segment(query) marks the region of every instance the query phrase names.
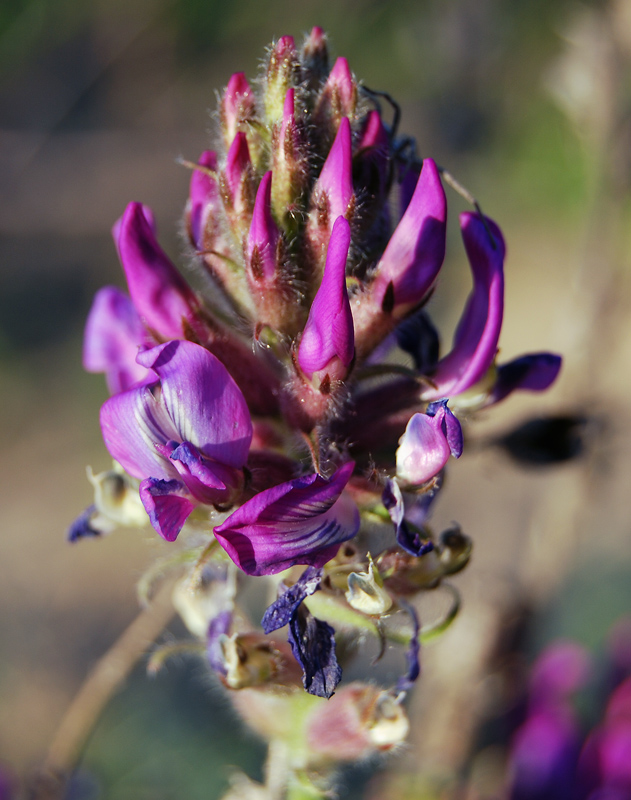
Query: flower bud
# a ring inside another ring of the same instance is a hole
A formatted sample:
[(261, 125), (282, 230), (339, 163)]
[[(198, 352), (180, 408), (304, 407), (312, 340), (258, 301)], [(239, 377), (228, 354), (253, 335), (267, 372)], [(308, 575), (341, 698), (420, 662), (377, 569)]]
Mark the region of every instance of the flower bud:
[(321, 274), (330, 236), (337, 218), (341, 216), (351, 221), (354, 215), (355, 205), (352, 178), (352, 163), (351, 130), (349, 120), (343, 117), (335, 140), (312, 191), (311, 206), (305, 234), (314, 264), (313, 269), (312, 282), (318, 281)]
[(340, 57), (336, 61), (323, 87), (314, 112), (315, 128), (320, 137), (322, 147), (327, 148), (336, 135), (342, 118), (346, 117), (352, 119), (355, 113), (357, 102), (357, 84), (351, 72), (346, 58)]
[(399, 441), (399, 446), (396, 453), (397, 477), (407, 486), (419, 486), (430, 480), (442, 470), (451, 454), (458, 458), (462, 448), (461, 431), (458, 448), (457, 436), (460, 426), (457, 420), (445, 404), (431, 416), (429, 412), (425, 414), (419, 413), (414, 414), (409, 421), (405, 432)]
[(310, 93), (318, 89), (329, 73), (329, 62), (327, 42), (326, 36), (322, 28), (315, 26), (304, 42), (301, 59), (303, 72), (303, 78)]
[(248, 133), (248, 125), (256, 116), (256, 101), (255, 96), (246, 78), (244, 73), (236, 73), (231, 76), (223, 95), (220, 107), (220, 118), (225, 149), (229, 149), (237, 133), (241, 131)]
[(227, 214), (233, 231), (238, 238), (249, 225), (254, 204), (255, 188), (252, 165), (246, 135), (238, 131), (227, 154), (226, 164), (222, 176), (222, 191)]
[(293, 37), (289, 36), (282, 36), (272, 48), (269, 58), (264, 85), (264, 105), (266, 121), (270, 126), (282, 119), (285, 99), (288, 89), (300, 83), (300, 67)]
[(286, 231), (295, 233), (301, 220), (304, 202), (303, 198), (308, 186), (310, 168), (307, 144), (303, 127), (296, 118), (294, 88), (289, 88), (284, 102), (282, 122), (274, 131), (272, 145), (272, 165), (274, 178), (272, 185), (272, 205), (275, 215)]

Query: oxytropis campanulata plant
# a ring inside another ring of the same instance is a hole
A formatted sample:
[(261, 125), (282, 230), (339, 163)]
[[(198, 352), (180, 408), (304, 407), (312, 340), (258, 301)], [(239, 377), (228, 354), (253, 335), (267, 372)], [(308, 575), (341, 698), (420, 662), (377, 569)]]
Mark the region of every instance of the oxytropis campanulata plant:
[[(505, 364), (495, 364), (503, 313), (505, 247), (500, 228), (476, 208), (459, 219), (473, 284), (450, 350), (441, 355), (438, 334), (425, 308), (445, 257), (447, 207), (440, 169), (430, 157), (419, 159), (413, 141), (397, 134), (398, 110), (387, 97), (361, 86), (342, 57), (330, 66), (325, 34), (315, 27), (300, 50), (288, 36), (272, 45), (260, 78), (253, 86), (241, 72), (232, 76), (219, 104), (216, 151), (205, 151), (193, 165), (184, 223), (188, 252), (197, 265), (202, 290), (194, 291), (159, 246), (151, 209), (131, 202), (113, 230), (129, 293), (107, 286), (97, 294), (87, 323), (84, 351), (85, 369), (105, 373), (112, 396), (102, 407), (100, 420), (105, 444), (116, 465), (112, 471), (90, 476), (96, 500), (70, 528), (71, 541), (119, 527), (150, 524), (175, 550), (142, 583), (170, 569), (181, 571), (173, 602), (247, 722), (285, 753), (286, 785), (320, 792), (336, 764), (392, 747), (404, 739), (409, 725), (401, 702), (418, 675), (420, 639), (448, 624), (459, 603), (452, 587), (452, 609), (429, 629), (421, 629), (416, 608), (421, 593), (435, 589), (467, 563), (472, 543), (456, 526), (436, 538), (426, 524), (449, 458), (461, 456), (464, 441), (458, 414), (492, 406), (517, 389), (544, 390), (556, 379), (561, 358), (549, 353), (532, 353)], [(338, 687), (343, 668), (363, 636), (406, 647), (407, 668), (394, 687), (355, 682)], [(259, 627), (242, 595), (250, 580), (268, 581), (272, 597)], [(382, 115), (382, 106), (395, 108), (392, 125)], [(154, 654), (154, 665), (169, 654), (168, 648)]]

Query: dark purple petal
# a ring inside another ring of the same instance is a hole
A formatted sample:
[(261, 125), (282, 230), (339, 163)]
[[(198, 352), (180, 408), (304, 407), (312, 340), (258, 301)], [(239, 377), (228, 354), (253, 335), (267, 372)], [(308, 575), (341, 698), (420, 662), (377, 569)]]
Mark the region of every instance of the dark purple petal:
[(463, 447), (463, 437), (462, 428), (459, 421), (447, 406), (448, 400), (444, 399), (430, 403), (425, 413), (430, 416), (435, 416), (439, 415), (442, 419), (441, 426), (449, 445), (452, 456), (458, 458), (462, 455)]
[(319, 589), (322, 576), (322, 569), (317, 569), (309, 566), (303, 573), (295, 584), (287, 589), (281, 582), (282, 593), (266, 610), (261, 623), (264, 632), (268, 634), (288, 624), (305, 598)]
[(332, 380), (340, 380), (344, 378), (354, 356), (354, 337), (353, 320), (347, 292), (345, 268), (351, 239), (350, 224), (342, 217), (338, 217), (334, 225), (329, 242), (325, 267), (322, 282), (313, 302), (298, 350), (298, 361), (303, 372), (310, 378), (318, 371), (328, 371)]
[(560, 370), (562, 362), (561, 356), (546, 352), (525, 355), (498, 367), (496, 381), (487, 401), (487, 405), (499, 402), (516, 390), (524, 390), (536, 392), (543, 391), (549, 388), (556, 379)]
[(206, 651), (207, 657), (212, 668), (220, 674), (225, 676), (227, 673), (222, 649), (220, 643), (220, 636), (229, 635), (232, 626), (233, 612), (229, 610), (226, 610), (221, 612), (210, 621), (207, 634), (207, 642)]
[(335, 555), (340, 544), (354, 536), (359, 528), (359, 512), (353, 501), (342, 492), (352, 473), (355, 464), (351, 462), (344, 465), (329, 479), (313, 474), (290, 481), (259, 493), (240, 507), (214, 531), (218, 540), (235, 563), (246, 573), (254, 575), (274, 574), (297, 564), (321, 567)]
[(98, 537), (102, 535), (101, 531), (93, 527), (91, 523), (93, 517), (96, 512), (96, 507), (90, 504), (70, 526), (67, 535), (67, 541), (73, 543), (83, 538)]
[(306, 608), (300, 607), (290, 621), (288, 640), (295, 658), (303, 670), (303, 686), (311, 694), (329, 699), (332, 695), (342, 676), (342, 670), (336, 659), (334, 629), (325, 622), (317, 619), (310, 614)]
[(407, 673), (401, 677), (397, 683), (396, 692), (410, 691), (420, 674), (420, 662), (419, 658), (420, 652), (420, 623), (418, 614), (415, 608), (404, 600), (399, 598), (398, 602), (402, 609), (407, 612), (411, 619), (413, 627), (413, 630), (408, 650), (406, 656), (408, 667)]
[(150, 330), (157, 332), (162, 338), (181, 338), (183, 334), (183, 320), (190, 320), (196, 301), (192, 291), (159, 245), (140, 203), (130, 203), (122, 217), (118, 239), (118, 249), (133, 303), (141, 318)]
[[(382, 501), (394, 524), (397, 543), (404, 550), (411, 555), (418, 557), (430, 552), (434, 549), (433, 541), (427, 539), (423, 539), (419, 530), (429, 515), (429, 509), (437, 492), (428, 492), (414, 497), (411, 510), (406, 508), (404, 498), (396, 481), (388, 480), (384, 488), (382, 496)], [(413, 518), (408, 522), (405, 518), (406, 513)]]
[(431, 377), (435, 387), (422, 393), (427, 400), (454, 396), (467, 390), (482, 378), (494, 361), (503, 318), (504, 288), (503, 266), (505, 254), (505, 245), (500, 229), (492, 220), (486, 218), (486, 224), (478, 214), (466, 212), (460, 218), (462, 234), (473, 275), (474, 287), (468, 299), (454, 338), (454, 344), (450, 353), (440, 361)]
[(276, 271), (276, 249), (280, 233), (271, 213), (272, 172), (268, 171), (263, 177), (258, 189), (246, 248), (247, 258), (251, 276), (258, 281), (265, 280), (269, 281), (274, 278)]
[(425, 376), (434, 370), (438, 361), (439, 353), (439, 336), (437, 331), (426, 312), (422, 310), (407, 318), (399, 325), (395, 332), (396, 341), (399, 347), (412, 356), (416, 369)]
[(129, 297), (117, 287), (107, 286), (97, 292), (87, 319), (84, 337), (83, 352), (83, 367), (90, 372), (105, 372), (107, 384), (111, 394), (121, 392), (146, 379), (150, 373), (135, 361), (139, 347), (145, 344), (148, 338), (139, 316)]
[(368, 114), (364, 128), (359, 141), (354, 161), (353, 173), (356, 186), (368, 194), (372, 198), (382, 199), (385, 195), (387, 190), (389, 166), (389, 138), (378, 111), (374, 110)]
[(196, 505), (191, 499), (186, 486), (178, 480), (160, 480), (153, 478), (148, 478), (140, 484), (139, 490), (141, 499), (153, 527), (165, 540), (170, 542), (175, 541), (184, 524)]
[(416, 189), (407, 209), (394, 232), (378, 266), (374, 287), (377, 299), (382, 305), (387, 291), (394, 291), (394, 306), (418, 305), (434, 283), (444, 259), (446, 230), (446, 199), (435, 163), (429, 158), (424, 160), (421, 174), (416, 185)]
[[(233, 490), (237, 488), (242, 482), (242, 477), (236, 469), (204, 457), (196, 447), (188, 442), (178, 444), (174, 442), (165, 446), (170, 451), (167, 456), (173, 464), (191, 494), (200, 502), (208, 504), (221, 504), (229, 501)], [(175, 446), (171, 450), (170, 444)], [(165, 450), (160, 452), (166, 455)]]

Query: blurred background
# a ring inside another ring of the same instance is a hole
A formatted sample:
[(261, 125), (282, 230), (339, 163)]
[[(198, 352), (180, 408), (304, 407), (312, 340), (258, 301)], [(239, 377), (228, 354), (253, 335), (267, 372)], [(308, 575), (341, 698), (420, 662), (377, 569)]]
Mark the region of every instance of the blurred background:
[[(476, 544), (472, 563), (458, 580), (464, 599), (462, 616), (440, 642), (424, 649), (424, 677), (409, 710), (416, 723), (409, 746), (394, 760), (366, 766), (347, 778), (341, 797), (360, 797), (363, 788), (381, 798), (389, 770), (411, 776), (419, 767), (442, 776), (463, 766), (479, 723), (497, 701), (502, 636), (518, 629), (525, 662), (552, 638), (569, 635), (599, 651), (612, 622), (631, 610), (631, 421), (628, 399), (631, 382), (630, 272), (631, 158), (631, 4), (624, 0), (588, 4), (567, 0), (339, 0), (334, 4), (280, 0), (2, 0), (0, 14), (0, 430), (4, 445), (0, 468), (0, 771), (16, 783), (36, 768), (70, 699), (93, 664), (137, 613), (136, 580), (162, 548), (154, 535), (135, 532), (67, 545), (65, 528), (91, 500), (85, 465), (100, 471), (109, 465), (98, 427), (98, 409), (107, 396), (103, 378), (82, 373), (81, 332), (94, 292), (105, 283), (123, 284), (109, 230), (129, 201), (140, 200), (154, 208), (163, 246), (182, 265), (178, 232), (190, 175), (175, 159), (194, 159), (213, 142), (215, 96), (236, 70), (256, 75), (266, 44), (286, 33), (300, 40), (316, 24), (327, 30), (333, 56), (344, 55), (365, 86), (389, 92), (402, 105), (401, 131), (418, 137), (421, 155), (431, 155), (469, 188), (504, 231), (509, 250), (502, 360), (542, 348), (564, 354), (564, 369), (556, 386), (544, 396), (522, 395), (470, 421), (465, 457), (453, 466), (435, 515), (438, 531), (457, 519)], [(263, 748), (242, 729), (199, 665), (182, 660), (148, 681), (140, 667), (97, 725), (84, 756), (81, 797), (214, 799), (226, 790), (232, 764), (260, 776)], [(456, 226), (464, 202), (448, 189), (451, 219), (447, 261), (430, 310), (448, 342), (469, 289), (469, 275)], [(564, 415), (566, 421), (542, 428), (534, 454), (504, 435), (535, 416)]]

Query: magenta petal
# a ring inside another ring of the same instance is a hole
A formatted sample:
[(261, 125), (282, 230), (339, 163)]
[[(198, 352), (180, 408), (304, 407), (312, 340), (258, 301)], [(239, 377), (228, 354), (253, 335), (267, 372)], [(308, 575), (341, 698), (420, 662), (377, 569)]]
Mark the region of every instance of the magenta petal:
[[(346, 262), (351, 239), (350, 224), (342, 217), (338, 217), (331, 233), (322, 283), (313, 302), (298, 350), (298, 361), (303, 372), (310, 378), (316, 372), (330, 368), (332, 379), (343, 379), (353, 359), (354, 353), (354, 339), (353, 320), (346, 287)], [(337, 359), (341, 362), (342, 368), (333, 361)]]
[(274, 574), (297, 564), (321, 567), (335, 555), (340, 543), (353, 537), (359, 529), (359, 513), (354, 503), (342, 492), (354, 469), (354, 463), (350, 462), (341, 467), (329, 480), (315, 474), (296, 479), (259, 493), (239, 508), (213, 532), (232, 560), (247, 574), (256, 575)]
[(175, 267), (158, 244), (153, 231), (147, 220), (141, 203), (130, 203), (122, 218), (118, 241), (119, 254), (134, 305), (147, 327), (165, 338), (181, 338), (183, 334), (182, 320), (189, 319), (196, 301), (192, 292)]
[(420, 485), (428, 481), (440, 472), (448, 460), (451, 453), (451, 448), (443, 426), (443, 414), (439, 413), (433, 416), (416, 412), (410, 419), (405, 432), (399, 441), (399, 446), (396, 453), (397, 475), (400, 479), (411, 485)]
[(252, 426), (248, 407), (240, 390), (222, 363), (204, 348), (191, 342), (174, 341), (151, 349), (139, 355), (139, 362), (155, 371), (161, 382), (161, 400), (177, 434), (169, 436), (167, 440), (186, 441), (194, 445), (206, 456), (226, 465), (241, 468), (246, 462), (252, 435)]
[(137, 383), (145, 380), (149, 374), (147, 370), (136, 362), (137, 349), (146, 342), (147, 335), (136, 310), (128, 296), (116, 287), (109, 286), (101, 289), (95, 296), (86, 324), (83, 348), (83, 365), (86, 370), (92, 372), (105, 372), (109, 392), (113, 394), (126, 390)]
[(454, 338), (454, 344), (450, 353), (440, 361), (431, 377), (436, 389), (424, 393), (424, 398), (431, 399), (458, 395), (467, 390), (483, 377), (492, 364), (495, 357), (503, 318), (504, 284), (503, 266), (505, 254), (505, 245), (500, 229), (493, 221), (487, 218), (485, 223), (478, 214), (467, 212), (460, 216), (462, 234), (473, 275), (474, 287), (468, 299)]
[(271, 214), (271, 202), (272, 172), (268, 171), (263, 177), (258, 189), (247, 244), (247, 257), (251, 273), (256, 280), (273, 280), (276, 269), (276, 249), (280, 234)]
[(353, 195), (352, 170), (351, 128), (348, 118), (344, 117), (341, 121), (336, 137), (313, 191), (314, 198), (323, 193), (328, 198), (330, 227), (332, 227), (337, 217), (346, 215)]
[[(200, 170), (193, 170), (190, 183), (189, 201), (190, 226), (191, 236), (195, 245), (199, 250), (203, 250), (203, 233), (207, 214), (220, 206), (221, 202), (217, 182), (214, 178)], [(217, 172), (217, 157), (213, 151), (204, 151), (197, 162), (202, 166)]]
[(392, 284), (394, 306), (419, 304), (433, 284), (442, 265), (445, 253), (446, 221), (447, 208), (445, 195), (435, 162), (428, 158), (423, 161), (423, 168), (416, 184), (416, 188), (404, 214), (393, 234), (379, 264), (374, 286), (376, 294), (382, 304), (387, 291)]
[(191, 499), (185, 486), (177, 480), (158, 480), (151, 477), (141, 482), (139, 490), (141, 500), (155, 530), (167, 541), (171, 542), (176, 539), (184, 524), (196, 505)]

